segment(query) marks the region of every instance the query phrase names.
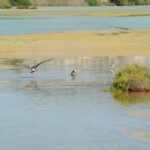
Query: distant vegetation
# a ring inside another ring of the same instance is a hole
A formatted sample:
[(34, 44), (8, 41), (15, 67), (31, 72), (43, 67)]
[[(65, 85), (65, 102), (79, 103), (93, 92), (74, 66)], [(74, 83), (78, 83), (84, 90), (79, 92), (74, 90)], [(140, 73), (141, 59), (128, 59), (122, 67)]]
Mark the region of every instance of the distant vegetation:
[(14, 6), (17, 6), (18, 9), (25, 9), (29, 8), (30, 5), (31, 7), (31, 2), (28, 0), (11, 0), (11, 4)]
[(30, 0), (0, 0), (0, 8), (5, 9), (12, 8), (10, 7), (15, 6), (19, 8), (29, 8), (27, 7), (31, 6), (31, 4)]
[[(92, 6), (109, 5), (148, 5), (150, 4), (150, 0), (77, 0), (79, 1), (73, 0), (69, 1), (65, 0), (40, 0), (42, 1), (38, 0), (0, 0), (0, 8), (7, 9), (13, 7), (11, 6), (16, 6), (16, 7), (21, 9), (24, 8), (28, 8), (32, 5), (32, 1), (34, 4), (41, 5), (39, 4), (51, 5), (49, 4), (58, 6), (61, 5), (87, 5)], [(35, 8), (34, 6), (33, 8)]]
[(109, 1), (119, 6), (126, 5), (149, 5), (150, 4), (150, 0), (111, 0)]
[(88, 5), (92, 6), (96, 6), (100, 5), (100, 2), (97, 0), (85, 0), (88, 4)]
[(9, 0), (0, 0), (0, 8), (3, 9), (7, 9), (11, 8), (11, 4)]

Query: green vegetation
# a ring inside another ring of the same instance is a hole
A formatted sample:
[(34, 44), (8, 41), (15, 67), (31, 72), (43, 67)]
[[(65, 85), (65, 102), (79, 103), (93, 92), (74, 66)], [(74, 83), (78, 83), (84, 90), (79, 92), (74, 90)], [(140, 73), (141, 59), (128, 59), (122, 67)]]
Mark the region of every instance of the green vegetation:
[(30, 5), (31, 7), (31, 2), (28, 0), (11, 0), (11, 4), (14, 6), (17, 6), (18, 9), (25, 9), (29, 8)]
[(150, 69), (145, 67), (134, 64), (132, 65), (130, 65), (118, 71), (115, 78), (113, 82), (110, 90), (113, 96), (116, 101), (124, 106), (129, 106), (129, 105), (138, 103), (143, 102), (150, 102)]
[(17, 6), (30, 6), (31, 4), (32, 3), (28, 0), (11, 0), (12, 5)]
[(118, 72), (112, 84), (111, 91), (115, 92), (115, 91), (119, 92), (117, 91), (128, 91), (135, 92), (144, 91), (149, 92), (150, 90), (150, 69), (142, 66), (137, 65), (133, 64), (135, 65), (130, 65), (118, 71)]
[[(116, 5), (122, 6), (123, 5), (150, 5), (150, 0), (110, 0), (106, 1), (102, 0), (84, 0), (82, 3), (80, 2), (77, 3), (77, 5), (86, 5), (88, 4), (90, 6), (98, 6), (103, 5), (107, 6)], [(7, 8), (11, 8), (11, 6), (15, 6), (20, 9), (29, 8), (36, 9), (36, 7), (29, 7), (32, 5), (31, 0), (0, 0), (0, 8), (4, 8), (3, 9)], [(36, 0), (33, 4), (33, 6), (35, 2), (35, 4), (41, 6), (39, 5), (50, 6), (66, 6), (71, 4), (66, 0), (59, 1), (55, 0), (48, 0), (43, 2), (42, 0), (40, 1)]]
[(11, 8), (11, 4), (9, 0), (0, 0), (0, 9), (7, 9)]
[(12, 7), (13, 6), (17, 6), (17, 8), (29, 8), (30, 5), (31, 7), (31, 2), (28, 0), (0, 0), (0, 9), (8, 9)]
[(91, 6), (97, 6), (101, 4), (97, 1), (99, 0), (84, 0)]
[(115, 3), (115, 4), (120, 6), (125, 5), (149, 5), (150, 4), (150, 0), (109, 0), (114, 3)]

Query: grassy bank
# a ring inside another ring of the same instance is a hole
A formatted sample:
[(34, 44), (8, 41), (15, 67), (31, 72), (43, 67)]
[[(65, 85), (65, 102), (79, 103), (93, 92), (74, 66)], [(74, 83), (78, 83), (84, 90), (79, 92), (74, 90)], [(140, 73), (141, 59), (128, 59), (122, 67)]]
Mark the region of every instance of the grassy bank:
[(129, 30), (125, 31), (115, 29), (117, 30), (101, 31), (74, 31), (58, 32), (56, 33), (52, 32), (44, 34), (39, 34), (8, 36), (0, 36), (0, 51), (1, 57), (20, 58), (37, 57), (54, 56), (52, 57), (63, 56), (119, 56), (125, 56), (146, 55), (150, 55), (150, 43), (148, 42), (150, 39), (150, 30)]

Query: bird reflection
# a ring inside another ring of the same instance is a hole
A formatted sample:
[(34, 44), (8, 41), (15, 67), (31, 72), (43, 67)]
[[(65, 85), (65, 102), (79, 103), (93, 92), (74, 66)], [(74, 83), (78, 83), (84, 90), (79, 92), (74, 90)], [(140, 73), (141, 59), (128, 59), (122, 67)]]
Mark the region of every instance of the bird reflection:
[(50, 88), (48, 85), (46, 87), (45, 84), (43, 84), (39, 82), (38, 82), (35, 80), (31, 80), (30, 82), (26, 83), (25, 84), (22, 89), (22, 90), (27, 91), (29, 90), (31, 92), (36, 92), (40, 94), (44, 94), (42, 95), (47, 96), (51, 95)]
[(31, 80), (30, 82), (25, 85), (23, 89), (30, 89), (41, 90), (40, 86), (39, 86), (35, 80)]

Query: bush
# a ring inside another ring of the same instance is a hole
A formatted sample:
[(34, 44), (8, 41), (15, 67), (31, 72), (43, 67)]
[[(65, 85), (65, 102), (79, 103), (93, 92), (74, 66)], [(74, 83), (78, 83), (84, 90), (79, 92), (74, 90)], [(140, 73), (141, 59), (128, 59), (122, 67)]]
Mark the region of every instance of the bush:
[(17, 6), (31, 6), (31, 2), (28, 0), (11, 0), (12, 5)]
[(148, 68), (137, 65), (133, 64), (135, 65), (131, 65), (124, 68), (118, 71), (114, 80), (111, 87), (112, 91), (119, 91), (117, 90), (126, 91), (150, 91), (150, 69)]
[(99, 0), (84, 0), (91, 6), (99, 6), (100, 5), (98, 1)]
[(11, 8), (11, 4), (9, 0), (0, 0), (0, 9), (7, 9)]
[(149, 0), (111, 0), (111, 2), (113, 2), (117, 5), (121, 6), (122, 5), (142, 5), (150, 3), (149, 2)]
[(119, 6), (126, 5), (128, 5), (128, 0), (111, 0), (111, 2), (112, 2)]

